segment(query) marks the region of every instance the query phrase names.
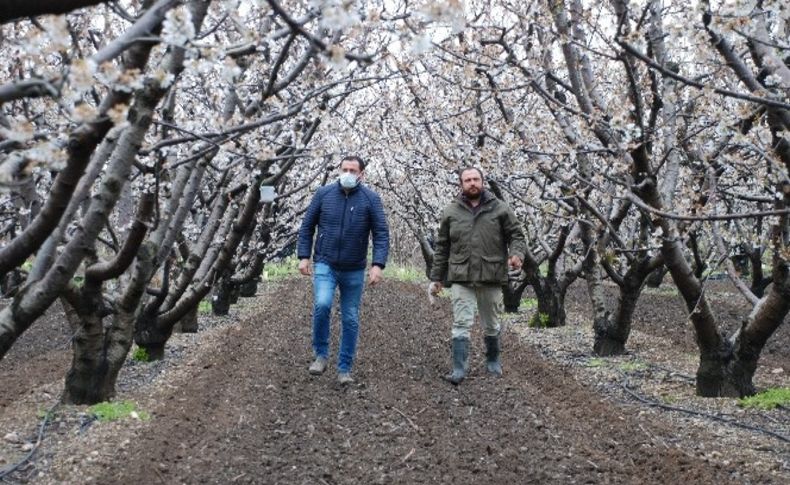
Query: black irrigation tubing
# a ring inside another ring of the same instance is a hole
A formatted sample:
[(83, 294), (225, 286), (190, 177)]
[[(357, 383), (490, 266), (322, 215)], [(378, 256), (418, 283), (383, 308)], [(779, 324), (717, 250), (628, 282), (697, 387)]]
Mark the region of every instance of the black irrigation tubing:
[(0, 481), (4, 481), (7, 476), (15, 471), (30, 460), (38, 449), (43, 439), (45, 430), (51, 415), (61, 402), (61, 398), (58, 398), (55, 404), (51, 406), (44, 416), (38, 432), (37, 439), (35, 444), (25, 457), (16, 463), (0, 469)]
[(692, 382), (696, 382), (696, 378), (693, 376), (687, 375), (659, 365), (649, 363), (648, 366), (655, 369), (668, 373), (672, 378), (672, 376), (677, 377), (683, 380)]
[(765, 434), (773, 437), (787, 443), (790, 443), (790, 438), (779, 433), (759, 427), (746, 424), (733, 420), (711, 414), (673, 406), (663, 404), (639, 395), (634, 391), (629, 388), (627, 376), (623, 376), (624, 378), (621, 384), (623, 389), (631, 396), (647, 406), (694, 415), (721, 422), (745, 429)]

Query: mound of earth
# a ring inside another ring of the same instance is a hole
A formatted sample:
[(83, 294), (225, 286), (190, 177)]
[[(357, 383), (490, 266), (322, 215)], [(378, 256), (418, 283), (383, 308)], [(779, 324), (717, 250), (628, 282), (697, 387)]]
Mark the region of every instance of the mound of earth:
[[(765, 432), (790, 435), (788, 410), (757, 411), (738, 408), (731, 399), (700, 399), (693, 396), (694, 342), (688, 344), (682, 308), (676, 322), (673, 294), (647, 295), (635, 320), (629, 355), (607, 360), (594, 359), (583, 288), (573, 287), (567, 327), (540, 331), (526, 327), (530, 312), (508, 317), (503, 337), (503, 378), (486, 375), (480, 326), (474, 327), (470, 377), (458, 387), (442, 380), (450, 365), (449, 329), (452, 321), (448, 298), (429, 304), (424, 287), (390, 280), (365, 291), (359, 349), (351, 386), (338, 386), (332, 364), (323, 376), (309, 376), (311, 289), (307, 279), (291, 279), (268, 284), (256, 297), (242, 300), (227, 318), (201, 316), (201, 333), (174, 336), (164, 362), (145, 364), (129, 362), (122, 373), (118, 398), (133, 401), (151, 417), (98, 423), (85, 414), (85, 407), (59, 406), (54, 409), (35, 455), (8, 478), (20, 482), (45, 483), (559, 483), (787, 483), (790, 479), (790, 444)], [(69, 356), (64, 322), (54, 310), (47, 321), (38, 323), (0, 365), (5, 388), (0, 413), (0, 468), (19, 461), (37, 438), (39, 416), (57, 401)], [(757, 386), (788, 385), (787, 347), (774, 349), (757, 375)], [(337, 315), (333, 315), (333, 349), (337, 349)]]

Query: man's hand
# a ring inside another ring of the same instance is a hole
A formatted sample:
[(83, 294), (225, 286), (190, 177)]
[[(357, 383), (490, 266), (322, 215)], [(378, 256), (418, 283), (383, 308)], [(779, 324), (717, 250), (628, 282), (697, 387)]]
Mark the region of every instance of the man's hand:
[(517, 256), (514, 255), (509, 257), (508, 262), (510, 268), (518, 270), (521, 269), (523, 263), (521, 258)]
[(308, 258), (304, 258), (306, 259), (301, 259), (299, 262), (298, 268), (300, 273), (305, 276), (311, 276), (312, 274), (312, 267), (310, 263), (310, 259)]
[(430, 282), (428, 288), (428, 298), (431, 305), (434, 305), (436, 301), (435, 298), (442, 290), (442, 286), (441, 282)]
[(374, 265), (369, 268), (369, 282), (371, 286), (375, 286), (383, 280), (383, 275), (381, 267)]

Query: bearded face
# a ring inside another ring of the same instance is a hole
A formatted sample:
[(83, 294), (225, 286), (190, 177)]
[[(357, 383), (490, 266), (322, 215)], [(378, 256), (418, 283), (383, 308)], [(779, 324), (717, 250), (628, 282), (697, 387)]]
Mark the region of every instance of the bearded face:
[(483, 181), (480, 172), (475, 169), (469, 169), (462, 172), (461, 177), (461, 187), (463, 195), (470, 200), (476, 200), (480, 198), (483, 188)]

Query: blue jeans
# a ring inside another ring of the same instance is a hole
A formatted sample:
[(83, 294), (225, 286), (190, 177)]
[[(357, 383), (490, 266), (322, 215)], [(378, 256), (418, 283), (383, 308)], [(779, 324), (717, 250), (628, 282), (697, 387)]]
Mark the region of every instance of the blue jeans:
[(344, 271), (334, 269), (324, 263), (315, 263), (314, 268), (314, 308), (312, 333), (313, 337), (313, 348), (315, 356), (327, 358), (329, 353), (330, 319), (335, 289), (339, 287), (342, 322), (339, 357), (337, 366), (338, 372), (350, 372), (352, 367), (355, 354), (359, 328), (359, 310), (364, 284), (364, 269)]

